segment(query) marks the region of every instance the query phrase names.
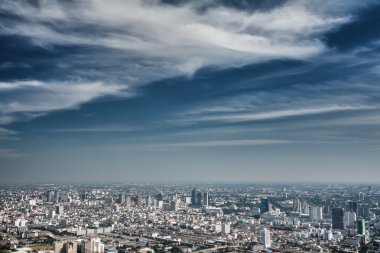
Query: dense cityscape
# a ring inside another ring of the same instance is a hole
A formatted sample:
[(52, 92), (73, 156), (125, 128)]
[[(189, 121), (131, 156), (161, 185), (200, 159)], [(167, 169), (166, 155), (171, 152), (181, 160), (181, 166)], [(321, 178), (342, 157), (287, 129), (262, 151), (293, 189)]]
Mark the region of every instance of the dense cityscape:
[(380, 253), (380, 0), (10, 0), (0, 0), (0, 253), (262, 253), (283, 252)]
[(2, 186), (0, 192), (1, 252), (77, 253), (176, 252), (380, 252), (380, 187), (372, 185), (304, 185), (206, 184), (197, 185), (185, 184), (126, 184), (60, 185), (53, 184), (21, 186), (17, 185)]

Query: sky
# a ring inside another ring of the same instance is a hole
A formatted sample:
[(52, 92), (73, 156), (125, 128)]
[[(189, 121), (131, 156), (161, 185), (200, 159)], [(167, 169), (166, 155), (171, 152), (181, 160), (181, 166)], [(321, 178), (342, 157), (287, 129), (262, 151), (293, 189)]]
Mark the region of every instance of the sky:
[(380, 13), (380, 2), (376, 0), (242, 0), (238, 1), (216, 0), (193, 1), (185, 0), (0, 0), (0, 183), (119, 182), (147, 181), (196, 182), (350, 182), (377, 183), (380, 175)]

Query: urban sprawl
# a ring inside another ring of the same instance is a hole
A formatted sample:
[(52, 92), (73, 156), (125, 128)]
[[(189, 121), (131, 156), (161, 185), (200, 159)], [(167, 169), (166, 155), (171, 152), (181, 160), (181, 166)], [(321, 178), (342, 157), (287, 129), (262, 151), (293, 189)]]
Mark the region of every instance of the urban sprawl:
[(360, 252), (380, 252), (380, 187), (373, 185), (317, 185), (285, 184), (281, 185), (235, 184), (127, 184), (57, 185), (52, 184), (36, 185), (9, 185), (0, 187), (0, 252), (74, 253), (181, 252)]

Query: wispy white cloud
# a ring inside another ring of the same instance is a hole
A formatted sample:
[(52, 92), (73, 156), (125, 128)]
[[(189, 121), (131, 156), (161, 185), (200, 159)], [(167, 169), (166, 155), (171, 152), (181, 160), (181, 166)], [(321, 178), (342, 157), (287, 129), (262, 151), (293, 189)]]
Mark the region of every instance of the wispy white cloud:
[(175, 148), (208, 147), (217, 147), (240, 146), (256, 146), (267, 145), (288, 144), (293, 143), (292, 141), (284, 140), (280, 140), (260, 139), (244, 139), (240, 140), (217, 140), (201, 141), (187, 142), (165, 143), (154, 145), (153, 143), (152, 146), (161, 147)]
[[(215, 6), (204, 11), (199, 11), (201, 3), (191, 2), (180, 5), (172, 5), (164, 4), (159, 1), (121, 0), (99, 1), (87, 1), (81, 0), (72, 2), (52, 1), (40, 1), (37, 7), (24, 1), (4, 1), (0, 7), (1, 11), (22, 17), (22, 19), (6, 20), (0, 27), (0, 33), (28, 37), (32, 43), (44, 47), (52, 47), (60, 45), (80, 46), (84, 47), (93, 46), (99, 47), (99, 51), (115, 50), (124, 57), (111, 64), (123, 66), (123, 70), (116, 79), (122, 76), (127, 83), (122, 82), (124, 87), (110, 83), (106, 80), (90, 83), (79, 81), (54, 82), (24, 81), (0, 83), (0, 93), (12, 90), (32, 89), (33, 93), (24, 93), (0, 104), (0, 124), (20, 119), (12, 114), (16, 112), (47, 113), (51, 110), (70, 108), (100, 96), (111, 94), (119, 94), (127, 87), (177, 75), (190, 74), (204, 66), (218, 66), (223, 68), (282, 58), (305, 59), (319, 54), (327, 49), (321, 38), (321, 33), (325, 32), (351, 21), (351, 9), (360, 5), (351, 1), (344, 4), (337, 0), (327, 8), (301, 1), (294, 1), (266, 11), (251, 11), (234, 9), (223, 6)], [(78, 70), (78, 74), (85, 70)], [(90, 65), (88, 71), (92, 71)]]
[(71, 133), (84, 133), (103, 132), (131, 132), (141, 130), (141, 128), (123, 127), (97, 127), (95, 128), (71, 128), (53, 129), (49, 129), (50, 132), (54, 132)]
[(173, 120), (173, 122), (180, 121), (178, 122), (187, 121), (194, 122), (211, 121), (236, 122), (238, 122), (268, 120), (299, 116), (297, 117), (304, 116), (322, 114), (338, 112), (343, 111), (351, 111), (364, 110), (377, 109), (373, 106), (361, 105), (356, 106), (346, 105), (330, 105), (326, 106), (305, 108), (292, 109), (272, 111), (261, 112), (257, 113), (244, 113), (226, 114), (210, 115), (194, 117), (189, 117), (177, 120)]
[(0, 84), (0, 92), (11, 92), (15, 93), (4, 101), (0, 101), (0, 124), (7, 124), (18, 118), (11, 117), (14, 113), (22, 113), (27, 118), (32, 118), (54, 110), (57, 110), (69, 108), (74, 108), (78, 106), (82, 103), (87, 102), (93, 99), (101, 96), (117, 94), (119, 95), (123, 94), (127, 97), (126, 86), (114, 84), (106, 84), (102, 82), (87, 82), (83, 81), (63, 82), (42, 82), (33, 80), (31, 81), (2, 82)]

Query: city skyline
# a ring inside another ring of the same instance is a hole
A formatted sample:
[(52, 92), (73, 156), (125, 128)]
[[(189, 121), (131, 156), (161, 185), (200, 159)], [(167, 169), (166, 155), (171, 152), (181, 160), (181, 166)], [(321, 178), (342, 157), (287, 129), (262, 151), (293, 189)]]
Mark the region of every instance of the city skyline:
[(232, 1), (214, 0), (198, 2), (184, 0), (130, 1), (2, 1), (0, 5), (0, 171), (0, 184), (13, 183), (168, 182), (248, 182), (378, 183), (380, 158), (380, 30), (380, 3), (374, 0), (356, 1), (339, 0), (325, 1)]

